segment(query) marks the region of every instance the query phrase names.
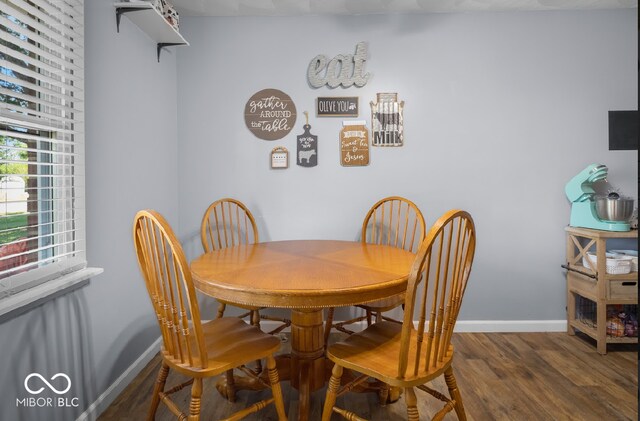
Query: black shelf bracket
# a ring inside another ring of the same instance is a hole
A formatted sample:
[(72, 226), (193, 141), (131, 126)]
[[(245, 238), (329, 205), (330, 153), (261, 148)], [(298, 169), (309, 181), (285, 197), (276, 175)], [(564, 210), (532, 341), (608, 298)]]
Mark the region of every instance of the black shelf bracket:
[(122, 14), (130, 12), (149, 10), (147, 7), (141, 7), (139, 8), (116, 8), (116, 15), (117, 31), (119, 34), (119, 30), (121, 18)]
[(159, 63), (160, 61), (160, 55), (162, 48), (171, 46), (182, 45), (186, 45), (183, 43), (158, 43), (157, 46), (157, 59)]
[[(146, 11), (151, 10), (147, 7), (116, 7), (116, 18), (117, 32), (119, 33), (121, 18), (123, 14), (131, 12)], [(157, 43), (157, 61), (160, 62), (160, 58), (161, 50), (165, 47), (180, 45), (188, 45), (181, 41), (180, 43)]]

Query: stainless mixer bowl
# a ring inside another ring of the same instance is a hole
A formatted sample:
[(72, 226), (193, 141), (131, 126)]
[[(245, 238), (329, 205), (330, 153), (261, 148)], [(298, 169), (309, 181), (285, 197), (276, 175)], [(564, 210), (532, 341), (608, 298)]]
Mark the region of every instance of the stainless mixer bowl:
[(595, 208), (597, 216), (602, 220), (613, 222), (628, 222), (633, 214), (634, 206), (634, 199), (621, 197), (617, 199), (614, 199), (606, 197), (595, 197)]

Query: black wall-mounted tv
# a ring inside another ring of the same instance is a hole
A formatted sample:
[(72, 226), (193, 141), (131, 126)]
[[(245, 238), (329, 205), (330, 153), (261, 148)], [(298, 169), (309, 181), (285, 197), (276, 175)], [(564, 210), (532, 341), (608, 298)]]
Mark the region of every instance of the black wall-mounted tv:
[(638, 117), (638, 110), (632, 110), (628, 111), (608, 111), (609, 127), (609, 150), (638, 150), (638, 126), (639, 122)]

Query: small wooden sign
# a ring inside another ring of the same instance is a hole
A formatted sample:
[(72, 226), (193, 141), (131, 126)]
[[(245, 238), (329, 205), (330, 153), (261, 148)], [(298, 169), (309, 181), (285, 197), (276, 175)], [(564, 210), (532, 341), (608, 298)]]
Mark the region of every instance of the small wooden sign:
[(271, 169), (284, 169), (288, 168), (288, 150), (284, 147), (275, 147), (271, 152)]
[(368, 130), (366, 126), (366, 121), (362, 120), (355, 120), (351, 121), (344, 121), (342, 130), (340, 132), (341, 166), (365, 166), (369, 164), (369, 143)]
[(306, 119), (306, 123), (303, 127), (305, 133), (297, 136), (297, 145), (296, 164), (303, 167), (313, 167), (317, 165), (318, 159), (318, 154), (317, 136), (310, 133), (311, 126), (308, 123), (308, 112), (304, 111)]
[(316, 100), (316, 113), (318, 117), (334, 117), (339, 116), (356, 117), (359, 115), (358, 104), (358, 97), (318, 97)]
[(256, 93), (247, 101), (244, 112), (246, 126), (254, 135), (261, 139), (268, 140), (275, 140), (280, 139), (289, 133), (292, 129), (296, 120), (296, 109), (295, 105), (289, 96), (285, 93), (276, 89), (265, 89)]
[(404, 123), (403, 116), (404, 101), (398, 101), (397, 93), (377, 93), (377, 102), (370, 102), (372, 117), (371, 116), (372, 146), (403, 146), (404, 135), (403, 130)]

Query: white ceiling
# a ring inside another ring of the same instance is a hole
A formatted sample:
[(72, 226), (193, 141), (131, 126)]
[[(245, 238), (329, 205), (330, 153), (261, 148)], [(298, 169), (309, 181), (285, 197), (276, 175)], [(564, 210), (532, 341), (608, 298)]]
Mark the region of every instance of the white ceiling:
[(182, 16), (283, 16), (306, 15), (347, 15), (370, 14), (406, 13), (469, 12), (492, 11), (526, 11), (549, 10), (605, 9), (638, 8), (638, 0), (169, 0)]

